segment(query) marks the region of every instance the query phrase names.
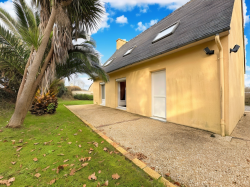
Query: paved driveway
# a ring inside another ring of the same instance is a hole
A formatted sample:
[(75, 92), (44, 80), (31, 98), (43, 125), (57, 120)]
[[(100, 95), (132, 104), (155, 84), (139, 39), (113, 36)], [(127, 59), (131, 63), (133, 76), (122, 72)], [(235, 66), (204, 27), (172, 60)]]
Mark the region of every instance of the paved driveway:
[(76, 106), (68, 106), (73, 112), (94, 126), (99, 130), (104, 132), (109, 137), (133, 154), (137, 153), (141, 153), (148, 157), (142, 160), (161, 174), (169, 173), (174, 180), (186, 185), (186, 186), (209, 187), (221, 186), (222, 187), (232, 187), (237, 186), (246, 187), (250, 187), (250, 113), (243, 117), (238, 126), (232, 134), (233, 138), (221, 138), (220, 136), (210, 137), (212, 133), (205, 131), (171, 123), (160, 122), (149, 118), (133, 114), (124, 111), (96, 105), (80, 105)]

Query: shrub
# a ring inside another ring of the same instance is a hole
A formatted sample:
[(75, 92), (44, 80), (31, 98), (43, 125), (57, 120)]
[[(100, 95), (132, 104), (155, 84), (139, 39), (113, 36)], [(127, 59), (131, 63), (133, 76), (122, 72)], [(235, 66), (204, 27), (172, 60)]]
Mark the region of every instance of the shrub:
[(93, 100), (93, 95), (83, 94), (77, 94), (73, 96), (75, 97), (73, 98), (80, 100)]
[(32, 106), (30, 110), (31, 114), (41, 115), (46, 114), (52, 114), (56, 112), (56, 109), (58, 105), (56, 94), (57, 94), (56, 91), (50, 90), (47, 94), (43, 95), (40, 94), (40, 90), (38, 90), (38, 92), (36, 94), (34, 101), (33, 100)]

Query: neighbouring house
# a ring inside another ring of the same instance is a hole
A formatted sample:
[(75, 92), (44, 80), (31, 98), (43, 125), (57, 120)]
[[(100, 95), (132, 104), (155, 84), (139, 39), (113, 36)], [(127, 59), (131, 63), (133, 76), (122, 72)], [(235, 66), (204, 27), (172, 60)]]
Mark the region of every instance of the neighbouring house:
[(117, 50), (103, 66), (110, 78), (108, 84), (98, 80), (93, 83), (94, 103), (99, 105), (103, 105), (109, 107), (122, 109), (129, 112), (162, 120), (206, 130), (223, 135), (230, 135), (238, 122), (244, 113), (244, 89), (245, 55), (243, 9), (243, 4), (242, 0), (192, 0), (166, 17), (162, 20), (128, 42), (118, 39), (117, 41)]

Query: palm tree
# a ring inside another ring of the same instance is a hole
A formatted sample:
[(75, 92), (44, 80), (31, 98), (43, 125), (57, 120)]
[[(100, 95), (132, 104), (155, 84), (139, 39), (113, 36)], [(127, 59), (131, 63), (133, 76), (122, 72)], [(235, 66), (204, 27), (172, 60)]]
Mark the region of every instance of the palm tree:
[[(14, 1), (16, 10), (20, 23), (12, 19), (9, 14), (0, 8), (0, 17), (12, 31), (18, 39), (16, 43), (21, 45), (23, 42), (29, 46), (30, 54), (26, 62), (22, 82), (18, 93), (15, 111), (9, 122), (8, 127), (19, 127), (23, 122), (30, 106), (37, 89), (43, 78), (47, 79), (50, 83), (55, 74), (56, 65), (65, 65), (69, 56), (69, 55), (82, 57), (82, 62), (87, 60), (82, 55), (81, 49), (77, 51), (81, 46), (74, 47), (72, 43), (72, 38), (78, 39), (83, 31), (89, 31), (97, 26), (97, 24), (103, 12), (103, 8), (99, 1), (100, 0), (56, 0), (34, 0), (34, 3), (41, 7), (40, 16), (41, 23), (38, 25), (38, 13), (34, 14), (36, 19), (32, 19), (32, 10), (25, 4), (24, 0)], [(93, 67), (98, 67), (98, 64), (91, 61), (90, 65)], [(97, 74), (101, 69), (99, 66), (99, 70), (96, 70)]]

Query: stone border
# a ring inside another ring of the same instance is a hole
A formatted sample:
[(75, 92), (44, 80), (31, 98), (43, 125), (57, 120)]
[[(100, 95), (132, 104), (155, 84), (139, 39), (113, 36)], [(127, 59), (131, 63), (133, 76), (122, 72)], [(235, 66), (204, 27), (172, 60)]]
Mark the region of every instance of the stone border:
[(137, 166), (145, 172), (152, 178), (158, 180), (160, 177), (160, 181), (167, 187), (176, 187), (175, 185), (170, 182), (162, 176), (157, 172), (153, 170), (143, 162), (138, 159), (134, 156), (121, 147), (115, 142), (105, 135), (100, 131), (92, 125), (86, 121), (82, 119), (79, 115), (76, 114), (70, 109), (65, 105), (64, 105), (68, 110), (76, 116), (84, 123), (88, 126), (95, 132), (110, 144), (116, 149), (123, 155), (131, 161)]

